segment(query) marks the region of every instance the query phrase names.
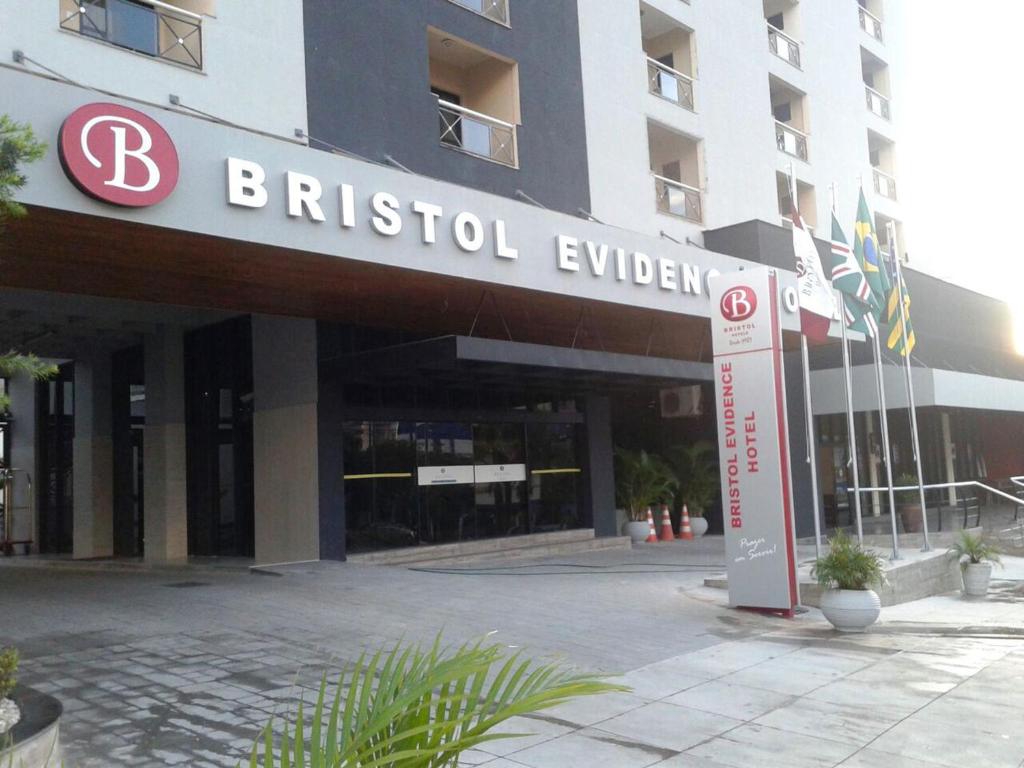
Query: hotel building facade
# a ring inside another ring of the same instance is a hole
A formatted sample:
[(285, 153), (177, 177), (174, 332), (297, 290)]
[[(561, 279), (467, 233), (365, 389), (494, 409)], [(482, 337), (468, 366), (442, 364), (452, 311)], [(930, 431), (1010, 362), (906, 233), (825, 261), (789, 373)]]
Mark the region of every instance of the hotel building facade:
[[(30, 213), (0, 234), (0, 344), (58, 362), (60, 375), (48, 382), (6, 381), (14, 405), (3, 423), (3, 464), (15, 470), (7, 515), (12, 537), (30, 551), (83, 558), (139, 557), (158, 562), (205, 556), (240, 557), (261, 564), (332, 559), (389, 548), (568, 531), (618, 536), (613, 457), (616, 445), (658, 451), (714, 437), (707, 277), (759, 263), (781, 270), (787, 348), (796, 348), (795, 278), (787, 221), (792, 173), (803, 218), (826, 235), (833, 196), (843, 222), (852, 222), (858, 185), (866, 189), (883, 247), (890, 220), (906, 254), (918, 338), (914, 374), (929, 479), (1003, 479), (1024, 471), (1024, 367), (1013, 353), (1009, 312), (1001, 303), (916, 272), (911, 228), (905, 232), (898, 190), (900, 0), (730, 2), (702, 0), (373, 0), (47, 0), (0, 7), (0, 113), (29, 124), (51, 146), (20, 196)], [(812, 382), (821, 491), (829, 525), (842, 525), (847, 496), (844, 401), (836, 345), (815, 349)], [(855, 378), (864, 484), (877, 481), (880, 449), (867, 350), (857, 350)], [(900, 368), (887, 367), (896, 470), (911, 468)], [(797, 358), (789, 357), (790, 438), (793, 457), (806, 455)], [(799, 533), (811, 530), (810, 477), (802, 461), (794, 461)]]

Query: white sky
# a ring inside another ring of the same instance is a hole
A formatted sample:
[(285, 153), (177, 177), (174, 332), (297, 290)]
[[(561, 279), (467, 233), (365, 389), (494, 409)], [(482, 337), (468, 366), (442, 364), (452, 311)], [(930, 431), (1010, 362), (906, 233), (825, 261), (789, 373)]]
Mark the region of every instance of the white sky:
[[(1019, 330), (1024, 331), (1024, 249), (1017, 237), (1018, 226), (1024, 230), (1024, 147), (1024, 101), (1020, 82), (1024, 69), (1024, 3), (1014, 0), (972, 0), (968, 6), (961, 0), (889, 0), (903, 4), (902, 86), (893, 107), (900, 130), (896, 159), (899, 193), (905, 209), (907, 250), (913, 267), (1008, 301), (1017, 313)], [(1024, 333), (1018, 334), (1018, 344), (1024, 353)]]

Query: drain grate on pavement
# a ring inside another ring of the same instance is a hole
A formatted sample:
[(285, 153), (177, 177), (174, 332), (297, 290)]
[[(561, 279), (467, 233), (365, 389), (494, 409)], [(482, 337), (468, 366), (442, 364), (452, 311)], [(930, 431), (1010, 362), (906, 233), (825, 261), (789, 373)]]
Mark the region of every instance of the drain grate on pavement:
[(210, 586), (210, 582), (190, 581), (183, 581), (181, 582), (175, 582), (162, 585), (162, 586), (170, 588), (190, 588)]

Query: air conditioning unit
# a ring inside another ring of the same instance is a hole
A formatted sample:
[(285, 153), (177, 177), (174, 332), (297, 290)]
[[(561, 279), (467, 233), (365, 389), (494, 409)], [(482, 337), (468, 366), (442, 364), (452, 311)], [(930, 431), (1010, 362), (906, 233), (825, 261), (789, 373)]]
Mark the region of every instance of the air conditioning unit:
[(660, 408), (662, 418), (671, 418), (694, 417), (703, 415), (703, 390), (701, 385), (690, 385), (660, 390)]

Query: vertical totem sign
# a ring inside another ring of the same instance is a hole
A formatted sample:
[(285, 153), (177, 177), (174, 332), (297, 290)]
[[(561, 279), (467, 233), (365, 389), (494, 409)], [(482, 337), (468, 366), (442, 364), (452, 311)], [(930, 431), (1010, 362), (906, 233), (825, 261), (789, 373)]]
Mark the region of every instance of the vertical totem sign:
[(775, 271), (765, 267), (717, 276), (709, 280), (722, 494), (730, 606), (791, 612), (798, 602), (793, 514), (779, 315), (779, 293)]

